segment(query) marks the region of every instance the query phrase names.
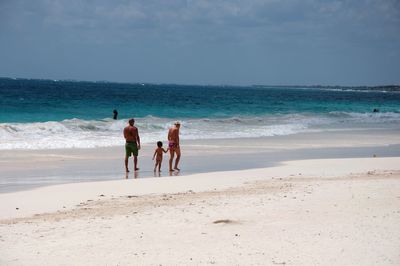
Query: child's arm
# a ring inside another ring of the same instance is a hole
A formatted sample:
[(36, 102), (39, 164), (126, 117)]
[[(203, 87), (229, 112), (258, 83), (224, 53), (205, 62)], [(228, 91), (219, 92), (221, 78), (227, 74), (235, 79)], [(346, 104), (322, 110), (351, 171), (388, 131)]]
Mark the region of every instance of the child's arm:
[(155, 157), (157, 153), (157, 150), (154, 151), (156, 152), (154, 152), (152, 160), (154, 160)]
[(169, 149), (168, 147), (166, 151), (163, 147), (164, 154), (165, 152), (166, 154), (169, 150)]

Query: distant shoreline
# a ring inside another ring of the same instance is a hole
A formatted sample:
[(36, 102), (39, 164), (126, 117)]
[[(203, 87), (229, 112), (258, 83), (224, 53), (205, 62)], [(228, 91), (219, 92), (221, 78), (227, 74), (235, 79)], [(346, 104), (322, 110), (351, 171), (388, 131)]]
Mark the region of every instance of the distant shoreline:
[(90, 81), (90, 80), (61, 79), (53, 79), (47, 78), (43, 79), (37, 78), (6, 77), (0, 77), (0, 83), (2, 79), (3, 80), (31, 81), (55, 82), (76, 83), (82, 83), (115, 84), (138, 85), (152, 85), (175, 86), (212, 87), (216, 87), (249, 88), (253, 87), (256, 88), (308, 88), (335, 89), (346, 88), (350, 89), (365, 90), (379, 90), (400, 91), (400, 85), (393, 84), (385, 85), (316, 85), (274, 85), (252, 84), (244, 85), (222, 84), (197, 84), (175, 83), (167, 83), (145, 82), (132, 82), (97, 80)]

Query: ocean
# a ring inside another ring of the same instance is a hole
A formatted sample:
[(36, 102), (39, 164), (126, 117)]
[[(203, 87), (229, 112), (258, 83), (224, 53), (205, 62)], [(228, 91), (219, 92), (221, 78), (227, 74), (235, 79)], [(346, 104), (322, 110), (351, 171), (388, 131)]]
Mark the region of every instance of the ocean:
[[(324, 130), (378, 127), (398, 127), (400, 123), (400, 87), (314, 87), (254, 86), (241, 87), (235, 86), (207, 86), (156, 84), (142, 84), (20, 79), (0, 78), (0, 150), (32, 149), (85, 148), (116, 146), (124, 144), (122, 131), (129, 118), (134, 117), (144, 144), (166, 139), (167, 130), (175, 120), (181, 121), (181, 139), (248, 138), (285, 135)], [(119, 112), (118, 120), (112, 119), (114, 108)], [(376, 108), (380, 112), (372, 112)]]

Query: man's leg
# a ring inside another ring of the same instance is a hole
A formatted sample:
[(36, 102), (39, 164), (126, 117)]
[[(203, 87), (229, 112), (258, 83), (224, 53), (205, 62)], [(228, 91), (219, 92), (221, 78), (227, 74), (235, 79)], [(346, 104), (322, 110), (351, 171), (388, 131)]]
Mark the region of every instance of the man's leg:
[(129, 158), (126, 154), (125, 159), (125, 164), (126, 172), (129, 172), (128, 167), (128, 160)]
[(134, 158), (134, 167), (135, 171), (138, 170), (140, 169), (137, 167), (137, 160), (138, 162), (137, 156), (133, 156)]
[(174, 150), (172, 147), (170, 150), (169, 168), (170, 173), (171, 172), (173, 171), (172, 166), (173, 161), (174, 157)]

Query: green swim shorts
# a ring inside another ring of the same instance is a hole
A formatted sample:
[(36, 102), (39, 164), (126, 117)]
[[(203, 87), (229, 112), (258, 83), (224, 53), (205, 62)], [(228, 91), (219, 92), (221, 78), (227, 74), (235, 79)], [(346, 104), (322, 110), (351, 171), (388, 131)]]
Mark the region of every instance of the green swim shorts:
[(138, 156), (138, 151), (137, 144), (134, 142), (128, 142), (130, 143), (126, 143), (125, 146), (126, 156), (129, 157), (130, 157), (132, 153), (133, 155), (134, 156)]

